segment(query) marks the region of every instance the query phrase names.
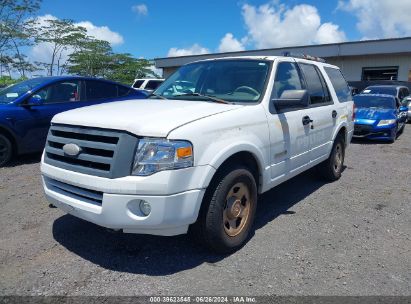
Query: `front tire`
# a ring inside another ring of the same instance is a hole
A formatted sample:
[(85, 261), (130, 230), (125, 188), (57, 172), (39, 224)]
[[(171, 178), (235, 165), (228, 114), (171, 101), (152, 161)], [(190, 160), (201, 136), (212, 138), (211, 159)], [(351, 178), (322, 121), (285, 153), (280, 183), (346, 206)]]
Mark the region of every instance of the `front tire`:
[(0, 135), (0, 167), (2, 167), (7, 164), (10, 160), (13, 154), (13, 149), (11, 141), (5, 136), (1, 134)]
[(199, 217), (193, 228), (196, 238), (213, 251), (219, 253), (229, 253), (234, 251), (241, 247), (246, 241), (248, 237), (254, 221), (257, 204), (257, 188), (255, 179), (250, 170), (244, 167), (237, 166), (228, 168), (217, 177), (215, 181), (211, 183), (205, 195)]
[(318, 169), (321, 176), (325, 179), (329, 181), (335, 181), (340, 178), (342, 173), (345, 155), (345, 142), (343, 136), (339, 135), (335, 140), (329, 158), (323, 162), (319, 164)]

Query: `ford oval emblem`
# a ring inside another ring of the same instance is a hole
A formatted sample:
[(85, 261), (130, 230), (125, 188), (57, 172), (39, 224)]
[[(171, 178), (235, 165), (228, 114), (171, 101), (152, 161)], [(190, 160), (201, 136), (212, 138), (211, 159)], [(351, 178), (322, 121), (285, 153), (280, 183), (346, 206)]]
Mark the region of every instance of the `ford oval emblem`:
[(77, 145), (72, 143), (68, 144), (66, 144), (63, 146), (63, 150), (65, 154), (72, 156), (77, 156), (81, 152), (81, 148)]

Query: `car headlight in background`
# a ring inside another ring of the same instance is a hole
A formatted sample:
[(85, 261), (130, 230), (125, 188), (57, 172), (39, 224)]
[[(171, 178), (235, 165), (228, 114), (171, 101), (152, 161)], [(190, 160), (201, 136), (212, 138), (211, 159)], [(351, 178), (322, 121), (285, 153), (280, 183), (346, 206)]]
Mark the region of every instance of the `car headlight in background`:
[(186, 141), (148, 138), (144, 138), (139, 141), (137, 150), (135, 155), (133, 168), (132, 171), (132, 175), (143, 176), (147, 176), (163, 170), (170, 170), (184, 168), (193, 166), (193, 149), (191, 143)]
[(380, 120), (378, 124), (378, 126), (385, 126), (393, 124), (397, 123), (396, 122), (396, 120), (395, 119), (392, 119), (388, 120)]

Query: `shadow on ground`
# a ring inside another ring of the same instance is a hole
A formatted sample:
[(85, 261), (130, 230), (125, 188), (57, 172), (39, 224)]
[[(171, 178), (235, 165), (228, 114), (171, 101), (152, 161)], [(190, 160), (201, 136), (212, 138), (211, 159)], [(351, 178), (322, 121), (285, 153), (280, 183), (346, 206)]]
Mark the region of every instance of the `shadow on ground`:
[(41, 153), (32, 153), (34, 154), (29, 154), (18, 156), (14, 156), (11, 161), (4, 166), (5, 167), (16, 167), (21, 165), (25, 165), (32, 164), (40, 162), (41, 158)]
[[(212, 254), (202, 247), (198, 245), (187, 235), (172, 237), (161, 237), (155, 236), (114, 233), (93, 224), (84, 221), (70, 215), (64, 215), (56, 220), (53, 225), (53, 237), (65, 248), (83, 258), (104, 268), (116, 271), (143, 274), (154, 276), (171, 274), (193, 268), (204, 263), (218, 266), (214, 264), (227, 256)], [(275, 219), (281, 215), (293, 216), (294, 212), (288, 210), (293, 206), (325, 184), (314, 176), (314, 170), (309, 170), (262, 195), (259, 199), (256, 219), (254, 229), (258, 230), (268, 224), (275, 225)]]

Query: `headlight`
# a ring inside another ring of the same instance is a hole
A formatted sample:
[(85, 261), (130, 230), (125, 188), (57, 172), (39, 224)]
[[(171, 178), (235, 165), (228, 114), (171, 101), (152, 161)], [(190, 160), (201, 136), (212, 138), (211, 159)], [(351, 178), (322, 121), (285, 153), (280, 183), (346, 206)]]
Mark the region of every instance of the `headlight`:
[(380, 120), (378, 124), (378, 126), (385, 126), (393, 124), (397, 123), (396, 122), (396, 120), (394, 119), (390, 119), (392, 120)]
[(176, 141), (164, 139), (158, 139), (144, 138), (139, 141), (138, 147), (135, 155), (133, 168), (132, 171), (132, 175), (145, 176), (153, 174), (160, 171), (178, 169), (193, 166), (193, 149), (191, 143), (184, 141)]

